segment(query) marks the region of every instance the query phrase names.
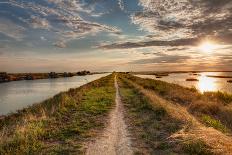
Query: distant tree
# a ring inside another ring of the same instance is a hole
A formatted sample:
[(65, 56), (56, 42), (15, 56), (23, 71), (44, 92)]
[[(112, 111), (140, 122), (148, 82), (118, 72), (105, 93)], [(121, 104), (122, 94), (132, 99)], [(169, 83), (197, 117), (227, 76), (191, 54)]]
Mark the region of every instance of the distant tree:
[(49, 78), (58, 78), (60, 76), (58, 74), (54, 72), (50, 72), (49, 74)]

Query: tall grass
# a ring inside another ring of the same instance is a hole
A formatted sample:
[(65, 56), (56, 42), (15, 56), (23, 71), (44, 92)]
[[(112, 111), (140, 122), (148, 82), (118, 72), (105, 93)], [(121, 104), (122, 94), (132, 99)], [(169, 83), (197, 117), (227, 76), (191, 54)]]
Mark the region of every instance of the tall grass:
[(228, 117), (230, 116), (228, 115), (232, 113), (232, 95), (230, 94), (225, 93), (221, 92), (208, 92), (203, 94), (199, 92), (195, 89), (187, 88), (174, 84), (172, 84), (162, 81), (150, 79), (145, 79), (137, 77), (128, 74), (123, 76), (126, 77), (126, 78), (142, 86), (143, 88), (151, 90), (155, 92), (164, 98), (172, 102), (177, 103), (185, 107), (200, 120), (202, 119), (201, 115), (208, 115), (212, 118), (219, 121), (225, 126), (226, 126), (230, 129), (232, 129), (232, 117)]

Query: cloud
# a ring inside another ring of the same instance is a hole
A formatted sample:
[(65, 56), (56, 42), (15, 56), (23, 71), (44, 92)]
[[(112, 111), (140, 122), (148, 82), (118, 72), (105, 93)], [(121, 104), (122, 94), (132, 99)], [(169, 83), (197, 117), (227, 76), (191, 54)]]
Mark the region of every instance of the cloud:
[(231, 26), (232, 22), (232, 16), (231, 12), (232, 6), (232, 2), (229, 0), (195, 0), (197, 1), (189, 0), (140, 0), (139, 3), (143, 8), (143, 11), (137, 12), (131, 15), (132, 23), (139, 25), (141, 29), (145, 30), (153, 34), (159, 39), (168, 40), (175, 38), (176, 39), (184, 38), (189, 37), (197, 37), (205, 35), (220, 35), (229, 30)]
[(168, 46), (172, 47), (179, 46), (194, 46), (199, 44), (200, 40), (199, 38), (188, 38), (186, 39), (180, 39), (168, 41), (156, 40), (148, 41), (130, 42), (115, 43), (106, 45), (99, 46), (98, 48), (109, 49), (119, 49), (136, 48), (146, 47), (159, 46)]
[(50, 25), (48, 20), (44, 18), (42, 18), (35, 16), (32, 15), (31, 18), (30, 22), (33, 28), (36, 29), (38, 28), (43, 29), (49, 29)]
[(182, 63), (188, 61), (186, 60), (191, 58), (190, 56), (186, 56), (172, 55), (164, 55), (162, 56), (155, 57), (153, 58), (141, 59), (135, 60), (130, 62), (130, 64), (154, 64), (152, 63), (161, 64), (177, 63)]
[(124, 6), (124, 1), (122, 0), (118, 0), (118, 4), (121, 10), (124, 11), (125, 7)]
[(66, 42), (62, 41), (57, 41), (59, 42), (54, 43), (54, 47), (55, 46), (59, 48), (63, 48), (67, 47)]
[(186, 48), (190, 48), (187, 46), (198, 46), (203, 42), (209, 38), (211, 40), (221, 45), (226, 45), (225, 49), (226, 48), (230, 48), (230, 46), (228, 46), (232, 44), (232, 33), (228, 32), (226, 33), (221, 34), (217, 35), (204, 37), (188, 38), (185, 38), (169, 40), (152, 40), (154, 39), (147, 41), (127, 42), (118, 42), (110, 44), (105, 44), (101, 45), (101, 44), (96, 48), (109, 49), (119, 49), (138, 48), (148, 47), (157, 46), (170, 47), (174, 47), (174, 49), (184, 50)]
[(1, 18), (0, 16), (0, 33), (1, 33), (7, 36), (16, 40), (22, 40), (24, 38), (24, 34), (23, 33), (25, 30), (26, 29), (22, 27), (17, 25), (17, 24), (8, 19), (4, 18)]
[(43, 41), (44, 41), (48, 40), (43, 36), (42, 36), (39, 38)]
[[(64, 0), (48, 0), (34, 1), (32, 2), (24, 0), (20, 1), (16, 0), (11, 0), (4, 3), (4, 5), (8, 4), (10, 6), (14, 9), (23, 13), (21, 14), (14, 13), (14, 17), (25, 24), (21, 24), (18, 21), (18, 27), (21, 27), (27, 30), (29, 28), (25, 25), (26, 24), (36, 30), (38, 29), (43, 30), (49, 30), (50, 35), (56, 36), (55, 40), (59, 39), (67, 42), (71, 40), (78, 39), (84, 37), (88, 35), (94, 35), (102, 31), (110, 33), (118, 34), (122, 31), (117, 28), (118, 27), (111, 26), (93, 21), (89, 20), (89, 16), (95, 15), (91, 7), (87, 7), (85, 1), (73, 0), (68, 1)], [(10, 36), (15, 36), (8, 33), (6, 29), (0, 28), (2, 33), (3, 32)], [(86, 19), (82, 17), (84, 12), (84, 17), (88, 17)]]

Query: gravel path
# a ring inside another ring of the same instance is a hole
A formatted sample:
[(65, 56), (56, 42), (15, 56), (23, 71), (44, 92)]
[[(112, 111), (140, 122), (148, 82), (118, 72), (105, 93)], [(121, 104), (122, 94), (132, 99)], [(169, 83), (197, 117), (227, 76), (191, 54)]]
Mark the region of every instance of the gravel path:
[(131, 146), (131, 142), (129, 137), (128, 134), (127, 127), (124, 120), (123, 109), (123, 107), (119, 93), (119, 90), (116, 77), (115, 76), (115, 81), (116, 97), (115, 101), (116, 103), (116, 107), (111, 111), (108, 126), (104, 130), (102, 136), (97, 139), (93, 142), (88, 145), (87, 148), (86, 155), (132, 155), (133, 153)]

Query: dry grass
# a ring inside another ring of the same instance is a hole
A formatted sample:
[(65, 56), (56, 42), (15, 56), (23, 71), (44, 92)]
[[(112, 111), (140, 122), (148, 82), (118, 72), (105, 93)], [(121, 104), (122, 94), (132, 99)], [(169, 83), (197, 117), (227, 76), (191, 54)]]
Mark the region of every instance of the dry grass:
[(209, 115), (213, 118), (217, 120), (220, 120), (225, 126), (231, 130), (232, 128), (232, 117), (227, 117), (227, 114), (232, 113), (232, 107), (229, 105), (232, 105), (232, 95), (230, 94), (219, 92), (207, 92), (203, 94), (199, 93), (196, 89), (188, 88), (183, 87), (178, 85), (156, 80), (148, 79), (144, 79), (137, 77), (129, 75), (125, 75), (126, 77), (127, 78), (142, 86), (143, 88), (156, 92), (156, 94), (161, 96), (166, 100), (177, 104), (183, 106), (199, 120), (201, 120), (201, 116), (205, 114), (205, 115)]
[[(206, 152), (212, 151), (213, 154), (232, 154), (232, 138), (228, 135), (221, 132), (221, 129), (216, 130), (213, 127), (217, 128), (219, 126), (224, 128), (224, 124), (218, 125), (218, 121), (213, 116), (209, 122), (213, 122), (211, 127), (209, 127), (205, 126), (206, 122), (199, 118), (205, 113), (212, 115), (214, 114), (222, 119), (222, 116), (229, 117), (228, 112), (232, 109), (223, 107), (224, 111), (220, 106), (223, 106), (222, 101), (218, 104), (210, 100), (212, 102), (207, 103), (207, 97), (198, 93), (198, 92), (178, 86), (175, 89), (174, 85), (158, 81), (154, 81), (146, 79), (143, 79), (126, 75), (124, 78), (132, 85), (137, 89), (145, 96), (151, 100), (151, 104), (158, 105), (164, 108), (171, 117), (183, 122), (182, 130), (180, 130), (172, 135), (169, 140), (174, 143), (178, 143), (184, 148), (190, 145), (189, 142), (191, 142), (194, 147), (199, 148), (205, 145), (201, 145), (197, 142), (202, 141), (206, 146), (210, 146)], [(192, 114), (188, 111), (195, 109)], [(201, 153), (198, 154), (205, 154), (203, 149)], [(232, 118), (227, 118), (226, 122)], [(197, 104), (196, 104), (192, 101), (197, 101)], [(194, 114), (197, 109), (197, 115)], [(207, 105), (202, 107), (197, 106)]]

